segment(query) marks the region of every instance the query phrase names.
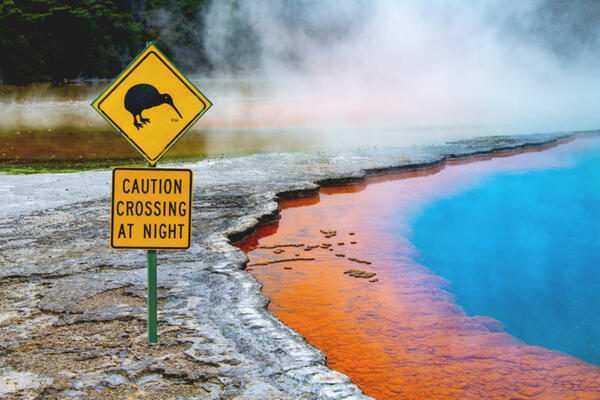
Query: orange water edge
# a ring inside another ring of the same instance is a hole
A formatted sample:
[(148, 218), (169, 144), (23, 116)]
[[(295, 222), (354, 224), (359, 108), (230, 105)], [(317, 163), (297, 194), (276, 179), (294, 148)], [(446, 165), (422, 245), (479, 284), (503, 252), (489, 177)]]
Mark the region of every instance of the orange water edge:
[[(454, 162), (444, 168), (374, 177), (359, 185), (322, 188), (317, 197), (281, 201), (281, 217), (277, 224), (259, 228), (255, 235), (239, 245), (249, 256), (248, 270), (263, 284), (263, 292), (272, 300), (268, 309), (327, 355), (327, 366), (347, 374), (367, 395), (381, 399), (600, 399), (600, 368), (560, 352), (525, 344), (507, 333), (498, 321), (483, 316), (467, 316), (447, 289), (449, 283), (426, 268), (413, 261), (416, 251), (405, 236), (410, 227), (402, 220), (394, 231), (383, 231), (390, 217), (387, 211), (391, 201), (407, 210), (407, 215), (417, 212), (422, 204), (464, 189), (492, 171), (560, 165), (559, 153), (582, 145), (576, 141), (544, 152), (530, 151), (507, 157), (484, 157), (476, 162)], [(375, 272), (378, 282), (350, 277), (342, 272), (353, 268)], [(296, 257), (314, 257), (315, 261), (294, 261), (264, 265), (252, 265), (259, 261)], [(301, 242), (303, 247), (282, 247), (282, 254), (258, 246)], [(306, 250), (307, 246), (331, 242), (334, 251), (320, 248)], [(370, 266), (349, 261), (348, 256), (371, 261)], [(337, 230), (336, 236), (326, 239), (320, 230)]]

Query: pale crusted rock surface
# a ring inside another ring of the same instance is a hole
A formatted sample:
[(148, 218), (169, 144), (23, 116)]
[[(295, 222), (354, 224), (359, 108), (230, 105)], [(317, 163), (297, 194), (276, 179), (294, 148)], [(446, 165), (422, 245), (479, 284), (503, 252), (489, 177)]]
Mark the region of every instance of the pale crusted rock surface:
[(0, 398), (43, 398), (246, 399), (358, 399), (367, 397), (344, 375), (326, 368), (324, 355), (267, 311), (260, 283), (243, 270), (248, 257), (229, 243), (251, 233), (257, 226), (274, 220), (278, 212), (277, 198), (314, 194), (321, 184), (346, 184), (362, 180), (366, 173), (426, 167), (441, 163), (448, 157), (462, 157), (553, 142), (567, 135), (535, 135), (485, 138), (433, 146), (329, 154), (319, 153), (274, 153), (185, 164), (194, 170), (193, 245), (188, 252), (159, 252), (159, 345), (147, 345), (145, 320), (146, 260), (145, 251), (109, 249), (110, 171), (0, 177)]

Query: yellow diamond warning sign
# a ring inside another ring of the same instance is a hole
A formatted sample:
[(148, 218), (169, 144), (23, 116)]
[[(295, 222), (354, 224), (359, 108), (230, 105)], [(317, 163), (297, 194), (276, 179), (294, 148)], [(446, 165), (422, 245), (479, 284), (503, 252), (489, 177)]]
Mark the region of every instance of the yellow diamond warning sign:
[(124, 136), (135, 149), (152, 164), (156, 163), (165, 153), (208, 109), (212, 104), (158, 49), (154, 44), (150, 44), (91, 104), (119, 133)]
[(116, 248), (143, 249), (189, 249), (191, 241), (192, 170), (186, 169), (117, 167), (113, 169), (112, 184), (111, 223), (111, 247)]

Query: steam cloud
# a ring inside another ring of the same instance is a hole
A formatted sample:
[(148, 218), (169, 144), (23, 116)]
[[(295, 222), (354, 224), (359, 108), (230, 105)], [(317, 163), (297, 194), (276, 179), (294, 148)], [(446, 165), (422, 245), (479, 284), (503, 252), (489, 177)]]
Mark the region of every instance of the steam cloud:
[[(253, 129), (287, 130), (286, 134), (319, 138), (327, 147), (336, 142), (361, 145), (373, 143), (394, 144), (437, 141), (466, 136), (596, 129), (600, 127), (600, 2), (589, 0), (564, 2), (560, 0), (495, 1), (293, 0), (216, 0), (197, 10), (197, 22), (189, 41), (174, 48), (184, 72), (193, 74), (199, 86), (215, 105), (196, 127), (223, 134), (224, 130)], [(66, 102), (44, 97), (37, 102), (37, 113), (31, 113), (29, 105), (5, 97), (0, 108), (0, 128), (12, 129), (24, 126), (55, 127), (66, 121), (76, 127), (106, 126), (87, 105), (89, 99)], [(174, 37), (171, 21), (178, 18), (166, 9), (147, 17), (160, 31), (161, 38)]]
[[(204, 15), (204, 46), (216, 73), (266, 79), (258, 96), (251, 101), (230, 93), (223, 99), (214, 94), (216, 104), (222, 103), (226, 109), (218, 118), (237, 124), (350, 126), (373, 125), (398, 128), (397, 135), (428, 135), (417, 127), (456, 127), (458, 131), (481, 134), (594, 129), (600, 127), (600, 68), (600, 38), (597, 21), (600, 16), (600, 3), (592, 1), (492, 1), (474, 2), (366, 0), (289, 1), (277, 0), (241, 0), (236, 2), (214, 2)], [(437, 139), (446, 134), (437, 132)]]

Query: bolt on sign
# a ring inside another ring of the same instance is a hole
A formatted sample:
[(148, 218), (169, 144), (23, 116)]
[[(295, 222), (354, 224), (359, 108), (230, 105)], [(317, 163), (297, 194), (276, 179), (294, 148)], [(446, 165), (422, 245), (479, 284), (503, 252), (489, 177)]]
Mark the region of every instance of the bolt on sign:
[(111, 213), (111, 247), (122, 249), (190, 249), (191, 239), (192, 171), (188, 169), (152, 168), (140, 168), (118, 167), (113, 169)]
[(92, 106), (151, 164), (155, 164), (178, 139), (213, 105), (160, 51), (154, 44), (150, 43), (134, 61), (92, 102)]

